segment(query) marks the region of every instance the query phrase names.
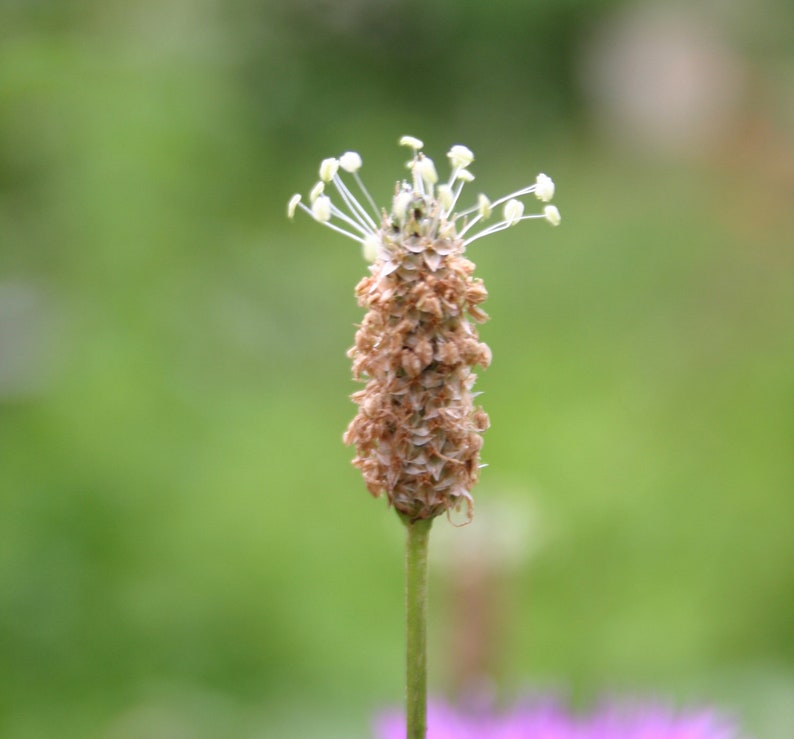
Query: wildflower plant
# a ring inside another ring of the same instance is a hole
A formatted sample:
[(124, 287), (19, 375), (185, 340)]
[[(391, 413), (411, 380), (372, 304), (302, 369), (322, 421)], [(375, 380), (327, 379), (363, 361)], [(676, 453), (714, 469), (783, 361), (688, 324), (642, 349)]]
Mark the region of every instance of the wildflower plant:
[[(552, 178), (540, 173), (532, 184), (493, 201), (480, 193), (474, 205), (459, 210), (458, 203), (464, 187), (475, 179), (469, 168), (475, 157), (467, 147), (455, 144), (447, 154), (450, 165), (449, 179), (441, 182), (433, 160), (424, 154), (422, 141), (407, 135), (398, 142), (410, 150), (409, 178), (397, 182), (389, 207), (379, 209), (358, 175), (363, 161), (356, 151), (323, 160), (306, 203), (298, 193), (290, 199), (287, 212), (291, 219), (300, 208), (317, 222), (359, 243), (366, 259), (371, 262), (370, 273), (355, 287), (358, 301), (367, 311), (348, 353), (353, 362), (353, 376), (366, 385), (351, 398), (359, 407), (343, 438), (357, 450), (353, 464), (361, 470), (367, 488), (374, 497), (385, 496), (407, 526), (406, 589), (408, 632), (407, 722), (409, 738), (425, 737), (426, 693), (426, 643), (427, 541), (433, 518), (464, 508), (469, 520), (473, 510), (471, 491), (479, 477), (482, 436), (489, 424), (487, 413), (474, 402), (475, 367), (488, 368), (491, 350), (479, 339), (475, 325), (488, 319), (481, 306), (488, 294), (481, 280), (473, 276), (474, 264), (463, 255), (472, 243), (527, 220), (540, 219), (558, 226), (561, 213), (550, 203), (555, 190)], [(525, 213), (525, 200), (532, 196), (543, 204), (539, 212)]]

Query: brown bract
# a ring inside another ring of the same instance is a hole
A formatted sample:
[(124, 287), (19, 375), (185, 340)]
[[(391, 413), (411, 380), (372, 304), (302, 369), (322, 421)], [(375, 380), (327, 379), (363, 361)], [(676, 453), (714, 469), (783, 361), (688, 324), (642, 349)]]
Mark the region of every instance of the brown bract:
[(385, 493), (390, 504), (411, 520), (431, 518), (464, 505), (470, 517), (472, 509), (471, 489), (479, 477), (479, 452), (482, 446), (481, 434), (489, 425), (487, 414), (473, 403), (474, 366), (488, 367), (492, 352), (479, 339), (473, 322), (484, 322), (488, 316), (479, 306), (488, 296), (482, 281), (471, 276), (475, 265), (463, 256), (463, 244), (452, 228), (438, 229), (438, 205), (430, 201), (413, 211), (409, 221), (401, 226), (386, 217), (378, 235), (381, 241), (380, 256), (371, 268), (371, 275), (361, 280), (356, 289), (359, 304), (368, 309), (348, 354), (353, 361), (353, 376), (367, 385), (350, 397), (360, 407), (344, 436), (345, 443), (355, 445), (357, 455), (352, 463), (361, 470), (368, 489), (376, 498)]

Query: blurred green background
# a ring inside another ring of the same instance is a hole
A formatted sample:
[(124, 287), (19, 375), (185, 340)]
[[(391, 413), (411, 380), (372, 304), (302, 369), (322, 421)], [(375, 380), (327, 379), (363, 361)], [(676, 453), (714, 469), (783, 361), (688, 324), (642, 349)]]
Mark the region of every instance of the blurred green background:
[[(440, 519), (433, 563), (431, 685), (437, 694), (461, 689), (455, 677), (486, 671), (500, 700), (536, 690), (561, 692), (582, 706), (606, 691), (716, 702), (736, 712), (759, 739), (791, 738), (794, 724), (794, 48), (794, 8), (772, 0), (649, 4), (571, 0), (485, 3), (454, 0), (205, 0), (81, 1), (3, 0), (0, 4), (0, 736), (195, 739), (218, 737), (367, 737), (374, 712), (402, 700), (402, 531), (393, 513), (369, 497), (340, 437), (354, 411), (347, 350), (360, 314), (352, 289), (366, 269), (356, 246), (302, 217), (286, 221), (285, 202), (314, 185), (319, 160), (353, 148), (364, 156), (363, 178), (382, 203), (404, 171), (399, 135), (420, 136), (443, 174), (447, 147), (463, 142), (477, 154), (470, 201), (482, 190), (494, 198), (550, 173), (564, 225), (526, 224), (472, 246), (470, 254), (490, 292), (482, 334), (495, 359), (477, 383), (490, 418), (475, 523), (459, 530)], [(460, 648), (479, 633), (479, 657)]]

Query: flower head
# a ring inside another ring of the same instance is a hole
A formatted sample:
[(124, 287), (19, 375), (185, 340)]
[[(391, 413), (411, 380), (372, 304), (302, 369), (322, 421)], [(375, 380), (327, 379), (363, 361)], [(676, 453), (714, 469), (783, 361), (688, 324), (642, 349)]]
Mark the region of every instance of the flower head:
[[(488, 367), (492, 352), (479, 339), (475, 325), (488, 319), (480, 305), (488, 295), (481, 281), (473, 276), (474, 265), (463, 255), (469, 243), (528, 219), (544, 219), (557, 225), (560, 212), (548, 204), (543, 212), (525, 215), (523, 197), (533, 194), (546, 203), (555, 192), (552, 181), (540, 174), (534, 184), (492, 202), (482, 193), (473, 207), (459, 211), (455, 209), (464, 186), (475, 178), (467, 168), (475, 159), (468, 147), (455, 144), (447, 154), (452, 168), (448, 180), (441, 183), (433, 160), (423, 154), (421, 140), (406, 135), (398, 142), (412, 150), (410, 181), (398, 182), (389, 208), (380, 211), (358, 175), (363, 160), (355, 151), (323, 160), (319, 169), (320, 180), (310, 193), (308, 206), (295, 194), (288, 204), (290, 218), (299, 207), (320, 223), (360, 243), (365, 257), (374, 264), (356, 289), (359, 302), (367, 311), (348, 355), (353, 359), (353, 376), (367, 385), (351, 397), (360, 406), (343, 439), (356, 447), (355, 465), (360, 468), (372, 495), (386, 495), (391, 505), (410, 520), (430, 518), (464, 505), (471, 514), (471, 489), (479, 477), (481, 434), (489, 425), (487, 414), (473, 403), (474, 367)], [(471, 230), (491, 215), (502, 205), (503, 219), (481, 230)], [(342, 178), (343, 172), (352, 177), (363, 196), (363, 204)], [(340, 202), (338, 207), (327, 192), (333, 187)]]

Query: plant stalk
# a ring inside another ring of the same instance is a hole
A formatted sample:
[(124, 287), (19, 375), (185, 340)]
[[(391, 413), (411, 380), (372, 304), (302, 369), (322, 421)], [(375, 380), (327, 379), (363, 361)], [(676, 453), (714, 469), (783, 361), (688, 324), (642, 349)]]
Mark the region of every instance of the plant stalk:
[(426, 739), (427, 692), (427, 614), (428, 592), (428, 545), (432, 519), (423, 519), (412, 522), (406, 518), (402, 518), (407, 530), (406, 551), (406, 621), (407, 625), (406, 654), (406, 715), (407, 739)]

